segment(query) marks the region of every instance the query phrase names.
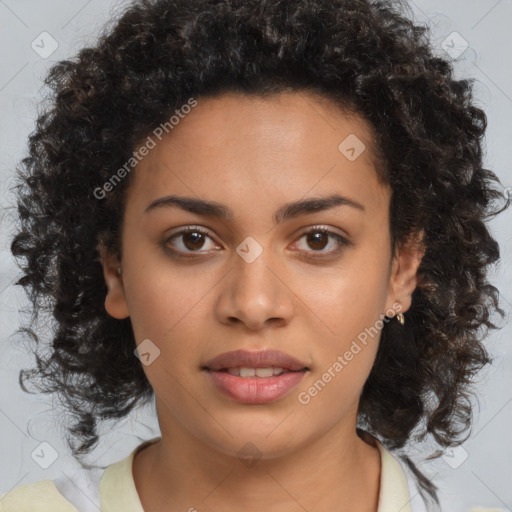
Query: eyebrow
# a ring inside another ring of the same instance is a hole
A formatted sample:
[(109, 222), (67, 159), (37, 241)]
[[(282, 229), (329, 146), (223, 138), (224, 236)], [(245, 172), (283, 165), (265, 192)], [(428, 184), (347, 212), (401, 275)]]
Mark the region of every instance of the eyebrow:
[[(274, 223), (279, 223), (302, 215), (331, 209), (337, 206), (348, 206), (361, 211), (365, 213), (365, 207), (357, 201), (338, 194), (334, 194), (326, 197), (320, 197), (300, 200), (295, 202), (287, 203), (278, 209), (273, 216)], [(148, 205), (145, 209), (145, 214), (162, 208), (177, 207), (195, 214), (227, 220), (233, 219), (233, 211), (228, 207), (220, 203), (189, 197), (185, 197), (170, 195), (157, 199)]]

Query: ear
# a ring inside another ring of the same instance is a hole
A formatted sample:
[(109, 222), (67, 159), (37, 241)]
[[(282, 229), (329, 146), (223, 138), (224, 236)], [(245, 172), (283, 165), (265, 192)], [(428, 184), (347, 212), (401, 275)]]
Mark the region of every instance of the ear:
[[(423, 243), (424, 235), (424, 230), (412, 234), (395, 252), (392, 262), (387, 310), (393, 309), (400, 313), (404, 313), (410, 308), (412, 300), (412, 294), (417, 286), (419, 281), (417, 271), (426, 250)], [(401, 308), (397, 310), (396, 302), (400, 304)]]
[(100, 260), (103, 270), (104, 279), (107, 286), (107, 294), (105, 300), (105, 308), (109, 315), (117, 319), (122, 319), (130, 317), (125, 296), (122, 274), (117, 270), (120, 269), (120, 263), (116, 256), (111, 253), (101, 244), (98, 244), (98, 248), (100, 255)]

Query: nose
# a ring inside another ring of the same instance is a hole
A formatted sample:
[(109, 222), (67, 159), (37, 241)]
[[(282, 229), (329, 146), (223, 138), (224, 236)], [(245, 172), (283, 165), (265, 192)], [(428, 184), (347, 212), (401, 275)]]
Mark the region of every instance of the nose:
[(289, 286), (282, 270), (270, 256), (270, 250), (265, 250), (253, 262), (246, 261), (236, 253), (234, 260), (234, 267), (226, 276), (222, 284), (216, 306), (216, 316), (221, 323), (228, 325), (240, 324), (253, 331), (260, 330), (270, 326), (283, 326), (289, 323), (292, 317), (294, 308), (294, 295)]

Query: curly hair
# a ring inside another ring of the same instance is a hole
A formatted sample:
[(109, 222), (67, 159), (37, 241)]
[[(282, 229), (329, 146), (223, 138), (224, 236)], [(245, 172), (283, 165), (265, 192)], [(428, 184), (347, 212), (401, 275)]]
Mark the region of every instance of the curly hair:
[[(68, 442), (75, 456), (89, 452), (98, 442), (98, 421), (126, 416), (135, 406), (148, 402), (154, 393), (134, 352), (136, 344), (130, 321), (111, 318), (104, 309), (106, 291), (98, 249), (100, 243), (120, 258), (120, 232), (126, 191), (133, 173), (98, 199), (94, 192), (131, 158), (141, 141), (191, 97), (213, 96), (231, 91), (263, 97), (285, 91), (314, 91), (368, 120), (375, 134), (379, 178), (391, 187), (390, 232), (393, 250), (421, 228), (426, 250), (418, 271), (419, 280), (403, 327), (389, 321), (383, 327), (376, 359), (361, 395), (358, 422), (391, 449), (400, 450), (414, 435), (417, 442), (429, 435), (442, 447), (459, 445), (472, 423), (471, 388), (476, 373), (492, 360), (482, 342), (490, 330), (499, 328), (491, 319), (494, 313), (504, 314), (499, 305), (499, 292), (487, 279), (487, 268), (499, 260), (499, 247), (487, 228), (486, 221), (510, 205), (499, 208), (502, 197), (497, 176), (482, 165), (482, 141), (486, 127), (486, 115), (473, 101), (471, 80), (455, 80), (452, 62), (434, 54), (426, 27), (415, 25), (402, 2), (361, 0), (143, 0), (130, 3), (112, 26), (106, 27), (94, 47), (83, 48), (74, 58), (54, 63), (43, 82), (50, 88), (49, 100), (29, 138), (29, 151), (17, 172), (18, 224), (10, 249), (23, 272), (17, 283), (27, 289), (33, 313), (30, 325), (20, 329), (38, 340), (33, 328), (41, 310), (50, 312), (55, 326), (48, 355), (35, 354), (38, 367), (20, 371), (20, 385), (38, 377), (38, 391), (58, 394), (77, 422), (68, 426)], [(402, 457), (417, 475), (423, 492), (437, 502), (436, 486), (421, 474), (406, 455)]]

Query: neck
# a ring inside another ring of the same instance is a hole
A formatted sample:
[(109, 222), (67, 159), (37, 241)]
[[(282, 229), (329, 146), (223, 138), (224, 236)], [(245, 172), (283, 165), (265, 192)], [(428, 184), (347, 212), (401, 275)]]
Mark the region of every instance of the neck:
[(273, 458), (256, 450), (253, 459), (244, 455), (251, 452), (251, 445), (246, 445), (238, 455), (224, 453), (192, 436), (177, 423), (167, 423), (160, 441), (141, 450), (135, 457), (133, 465), (133, 474), (137, 490), (145, 511), (150, 512), (161, 510), (175, 512), (197, 508), (214, 512), (241, 509), (247, 512), (295, 512), (299, 510), (344, 510), (377, 512), (381, 462), (378, 448), (360, 439), (355, 430), (344, 433), (334, 429), (315, 441), (283, 456)]

